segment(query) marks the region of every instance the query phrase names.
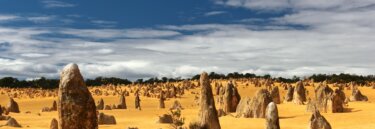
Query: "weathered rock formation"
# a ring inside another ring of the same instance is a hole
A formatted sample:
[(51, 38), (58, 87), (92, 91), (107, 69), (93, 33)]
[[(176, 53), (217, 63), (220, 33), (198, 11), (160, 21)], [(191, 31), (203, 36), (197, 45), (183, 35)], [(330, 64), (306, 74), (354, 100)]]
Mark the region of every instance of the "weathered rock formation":
[(340, 112), (344, 112), (345, 110), (344, 111), (345, 99), (346, 99), (345, 94), (341, 89), (336, 89), (332, 96), (331, 104), (332, 108), (331, 106), (331, 112), (333, 113)]
[(236, 111), (237, 106), (239, 103), (241, 99), (241, 98), (236, 87), (235, 87), (231, 81), (227, 83), (229, 84), (225, 87), (225, 92), (223, 96), (223, 111), (227, 113), (234, 112)]
[(135, 108), (139, 110), (141, 110), (141, 109), (140, 100), (141, 102), (139, 95), (140, 94), (136, 94), (135, 99)]
[(57, 103), (54, 99), (52, 106), (50, 110), (53, 111), (57, 111)]
[(327, 112), (329, 108), (328, 103), (328, 101), (330, 101), (332, 97), (333, 91), (328, 85), (323, 84), (319, 84), (318, 87), (315, 88), (315, 100), (316, 98), (315, 102), (317, 109), (322, 112)]
[(306, 100), (306, 90), (302, 82), (303, 81), (299, 81), (299, 83), (298, 81), (294, 90), (293, 98), (293, 102), (296, 104), (303, 105)]
[(165, 98), (164, 97), (164, 93), (165, 92), (161, 91), (159, 97), (159, 108), (161, 109), (165, 108), (165, 102), (164, 104)]
[(309, 122), (309, 129), (331, 129), (331, 126), (327, 120), (320, 114), (319, 110), (315, 110), (312, 115)]
[(241, 100), (241, 101), (237, 108), (236, 112), (237, 116), (236, 117), (255, 118), (265, 118), (266, 108), (269, 103), (272, 102), (272, 98), (269, 92), (265, 89), (261, 89), (259, 90), (258, 90), (255, 96), (251, 99), (247, 97)]
[(203, 72), (200, 77), (200, 83), (201, 87), (200, 100), (199, 121), (199, 125), (201, 129), (221, 129), (217, 113), (211, 87), (209, 77), (208, 79), (208, 74), (205, 72)]
[(243, 117), (246, 112), (250, 112), (248, 110), (250, 109), (249, 106), (251, 102), (251, 98), (247, 96), (243, 98), (242, 98), (240, 102), (237, 107), (236, 112), (237, 116), (236, 114), (236, 117)]
[(284, 102), (291, 102), (293, 100), (294, 88), (293, 86), (289, 85), (288, 87), (287, 85), (287, 90), (284, 100)]
[(127, 109), (126, 100), (125, 96), (126, 95), (122, 94), (120, 96), (119, 104), (117, 105), (117, 109)]
[(97, 129), (98, 127), (97, 119), (95, 102), (90, 93), (84, 82), (83, 78), (77, 65), (75, 64), (69, 64), (65, 66), (61, 73), (60, 82), (58, 92), (58, 107), (59, 129)]
[(2, 106), (0, 104), (0, 116), (2, 116), (3, 112)]
[(279, 120), (277, 105), (273, 102), (272, 102), (268, 104), (266, 111), (266, 129), (280, 129)]
[(278, 86), (274, 86), (271, 91), (271, 93), (270, 93), (274, 103), (279, 104), (281, 103), (280, 97), (279, 90)]

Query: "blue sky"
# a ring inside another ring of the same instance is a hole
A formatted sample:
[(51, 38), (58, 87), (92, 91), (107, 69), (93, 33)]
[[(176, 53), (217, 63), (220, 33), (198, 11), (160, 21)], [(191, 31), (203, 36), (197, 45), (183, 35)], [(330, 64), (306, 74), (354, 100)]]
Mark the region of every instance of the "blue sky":
[(132, 0), (126, 1), (122, 0), (100, 1), (102, 0), (93, 1), (89, 0), (81, 1), (63, 1), (47, 0), (37, 1), (33, 0), (27, 1), (22, 1), (22, 5), (18, 0), (11, 1), (6, 0), (2, 1), (2, 7), (0, 10), (3, 14), (14, 14), (29, 17), (43, 17), (56, 18), (54, 22), (46, 24), (40, 24), (42, 20), (46, 21), (49, 19), (40, 19), (39, 24), (34, 21), (19, 21), (5, 24), (12, 26), (65, 27), (82, 28), (138, 28), (157, 27), (163, 25), (203, 24), (214, 23), (226, 24), (237, 23), (244, 19), (253, 18), (262, 19), (285, 15), (288, 9), (280, 11), (271, 11), (261, 12), (244, 8), (226, 6), (215, 4), (215, 1), (189, 0), (176, 1), (176, 0), (153, 1), (145, 0)]
[(225, 73), (237, 71), (245, 73), (268, 74), (285, 77), (310, 75), (314, 73), (349, 73), (366, 75), (373, 74), (375, 61), (371, 56), (375, 54), (375, 0), (333, 0), (329, 1), (321, 0), (210, 0), (114, 0), (107, 1), (99, 0), (0, 0), (0, 77), (11, 76), (23, 79), (31, 79), (43, 76), (49, 78), (58, 78), (59, 72), (64, 65), (72, 62), (77, 63), (86, 78), (92, 78), (98, 76), (111, 76), (131, 79), (166, 76), (171, 77), (189, 77), (202, 71)]

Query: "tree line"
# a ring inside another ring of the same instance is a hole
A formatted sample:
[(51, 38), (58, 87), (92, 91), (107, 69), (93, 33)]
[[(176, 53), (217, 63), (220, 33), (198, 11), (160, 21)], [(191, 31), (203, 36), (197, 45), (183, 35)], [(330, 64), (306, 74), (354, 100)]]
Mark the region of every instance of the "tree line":
[(358, 84), (365, 84), (367, 82), (375, 82), (375, 76), (373, 75), (368, 75), (366, 76), (360, 75), (346, 74), (343, 73), (339, 74), (329, 74), (331, 75), (323, 74), (315, 74), (307, 78), (312, 79), (316, 82), (322, 82), (326, 80), (329, 83), (345, 83), (354, 82)]
[[(0, 80), (0, 87), (22, 88), (36, 88), (49, 89), (58, 88), (59, 84), (59, 79), (47, 79), (44, 77), (39, 78), (41, 79), (27, 80), (18, 80), (17, 78), (11, 77), (5, 77), (1, 79)], [(94, 79), (86, 79), (85, 82), (87, 86), (97, 86), (109, 84), (130, 84), (133, 82), (129, 81), (131, 80), (112, 77), (106, 78), (108, 77), (98, 77)]]
[[(122, 84), (126, 85), (134, 83), (141, 84), (149, 84), (171, 82), (175, 82), (185, 80), (180, 77), (174, 78), (163, 77), (161, 78), (154, 77), (147, 79), (136, 79), (135, 81), (131, 81), (127, 79), (118, 78), (114, 77), (98, 77), (93, 79), (86, 79), (85, 82), (87, 86), (99, 86), (103, 85), (112, 84), (116, 85), (118, 84)], [(0, 87), (25, 88), (35, 88), (50, 89), (57, 88), (59, 84), (59, 79), (48, 79), (42, 76), (40, 79), (30, 80), (19, 80), (13, 77), (5, 77), (0, 79)], [(304, 77), (307, 79), (312, 79), (316, 82), (321, 82), (326, 81), (330, 83), (342, 83), (355, 82), (359, 84), (364, 84), (367, 82), (375, 82), (375, 75), (369, 75), (365, 76), (361, 75), (349, 74), (340, 73), (342, 74), (314, 74), (308, 77)], [(301, 80), (301, 78), (296, 76), (290, 78), (276, 77), (272, 77), (268, 74), (264, 75), (258, 75), (251, 73), (241, 73), (235, 72), (226, 74), (222, 74), (213, 72), (209, 73), (209, 78), (214, 79), (228, 79), (251, 78), (261, 78), (272, 79), (279, 82), (293, 83)], [(200, 74), (198, 74), (186, 79), (187, 80), (197, 80), (200, 78)]]

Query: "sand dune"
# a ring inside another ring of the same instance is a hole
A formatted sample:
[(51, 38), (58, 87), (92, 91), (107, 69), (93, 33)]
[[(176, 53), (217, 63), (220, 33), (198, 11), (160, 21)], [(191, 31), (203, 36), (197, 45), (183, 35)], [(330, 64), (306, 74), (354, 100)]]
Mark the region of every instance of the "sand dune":
[[(168, 109), (172, 104), (175, 99), (169, 99), (165, 101), (167, 109), (158, 109), (158, 98), (150, 98), (141, 96), (141, 103), (142, 109), (141, 111), (134, 109), (134, 97), (132, 94), (126, 98), (128, 109), (124, 110), (114, 109), (116, 110), (105, 110), (99, 111), (115, 116), (117, 121), (117, 125), (100, 125), (99, 129), (121, 129), (129, 127), (137, 127), (141, 129), (157, 129), (161, 128), (165, 129), (170, 128), (171, 125), (156, 123), (158, 116), (169, 112)], [(375, 128), (375, 103), (371, 102), (371, 101), (375, 100), (375, 90), (368, 87), (360, 87), (361, 92), (369, 97), (369, 102), (350, 102), (347, 108), (348, 112), (342, 113), (321, 113), (330, 123), (333, 129), (364, 129)], [(20, 107), (21, 113), (10, 113), (24, 128), (41, 129), (45, 129), (49, 128), (52, 118), (57, 118), (57, 112), (40, 112), (42, 108), (47, 106), (49, 107), (56, 98), (49, 97), (45, 98), (41, 98), (27, 99), (23, 98), (14, 100), (18, 102)], [(290, 103), (277, 104), (279, 111), (281, 129), (306, 129), (308, 126), (308, 121), (311, 116), (311, 112), (306, 112), (306, 105), (297, 105)], [(230, 115), (220, 117), (220, 124), (223, 129), (265, 129), (265, 119), (257, 118), (236, 118)], [(181, 103), (185, 109), (181, 111), (183, 116), (186, 120), (184, 125), (187, 126), (189, 122), (197, 118), (198, 107), (194, 105), (194, 95), (187, 91), (183, 97), (177, 98)], [(239, 83), (238, 88), (239, 92), (242, 97), (249, 96), (253, 96), (256, 90), (261, 88), (252, 86), (245, 87), (244, 84)], [(102, 98), (104, 99), (105, 104), (117, 104), (120, 99), (116, 96), (94, 96), (95, 102)], [(0, 104), (4, 106), (8, 103), (8, 97), (5, 95), (0, 95)], [(310, 91), (309, 97), (313, 98), (313, 87), (305, 87)], [(282, 99), (286, 91), (280, 88), (280, 93)], [(351, 92), (350, 90), (344, 90), (347, 97), (350, 96)], [(6, 124), (6, 121), (0, 121), (0, 125)], [(11, 127), (4, 126), (0, 128), (7, 129)], [(29, 111), (32, 113), (26, 114), (25, 112)], [(198, 88), (191, 91), (198, 91)]]

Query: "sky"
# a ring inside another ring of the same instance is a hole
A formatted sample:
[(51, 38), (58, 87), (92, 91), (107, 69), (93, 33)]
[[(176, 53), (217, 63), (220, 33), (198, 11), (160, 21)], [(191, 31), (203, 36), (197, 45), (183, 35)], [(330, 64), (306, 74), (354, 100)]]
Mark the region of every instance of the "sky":
[(155, 77), (179, 77), (186, 78), (204, 71), (221, 73), (225, 74), (230, 72), (253, 73), (261, 75), (268, 74), (277, 77), (307, 76), (317, 73), (331, 74), (338, 73), (346, 73), (362, 75), (373, 75), (375, 70), (375, 0), (224, 0), (76, 0), (0, 0), (0, 77), (15, 77), (21, 79), (34, 79), (42, 77), (53, 78), (59, 78), (60, 71), (67, 64), (76, 62), (85, 78), (94, 78), (98, 76), (126, 78), (131, 79)]

